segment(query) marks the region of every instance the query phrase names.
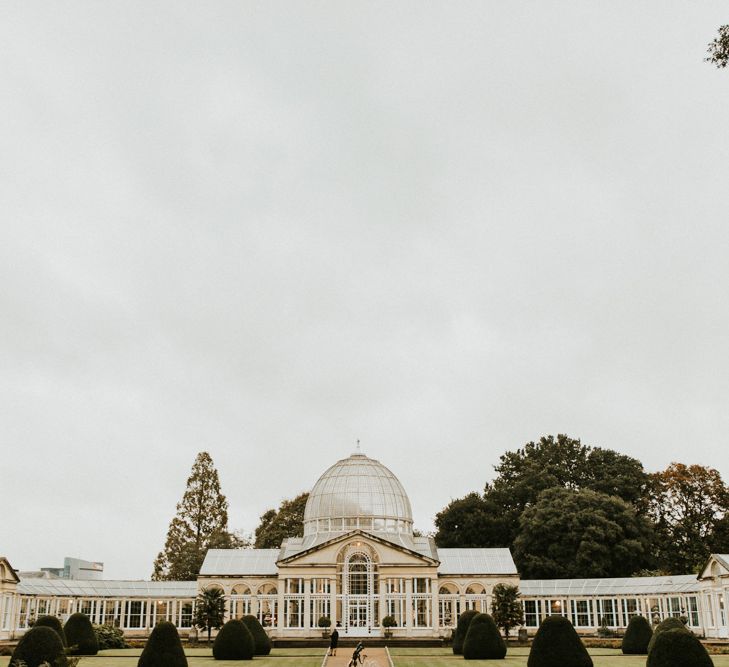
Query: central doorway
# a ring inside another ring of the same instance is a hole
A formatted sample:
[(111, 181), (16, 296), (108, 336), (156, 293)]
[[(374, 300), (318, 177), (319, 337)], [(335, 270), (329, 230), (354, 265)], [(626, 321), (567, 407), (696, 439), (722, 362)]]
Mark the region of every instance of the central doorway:
[(359, 551), (349, 554), (345, 561), (344, 576), (344, 595), (345, 607), (343, 616), (345, 633), (350, 636), (366, 636), (371, 634), (373, 623), (373, 607), (372, 600), (374, 589), (374, 575), (372, 562), (368, 555)]

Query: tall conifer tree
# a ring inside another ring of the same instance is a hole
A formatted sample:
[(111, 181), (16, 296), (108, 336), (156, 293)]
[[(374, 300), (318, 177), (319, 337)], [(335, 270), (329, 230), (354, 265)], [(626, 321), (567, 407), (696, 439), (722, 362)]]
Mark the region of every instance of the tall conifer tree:
[(198, 574), (208, 548), (233, 548), (241, 545), (237, 537), (228, 531), (228, 503), (221, 491), (218, 473), (209, 454), (201, 451), (197, 456), (186, 484), (186, 490), (169, 527), (163, 551), (159, 553), (154, 563), (153, 580), (195, 580)]

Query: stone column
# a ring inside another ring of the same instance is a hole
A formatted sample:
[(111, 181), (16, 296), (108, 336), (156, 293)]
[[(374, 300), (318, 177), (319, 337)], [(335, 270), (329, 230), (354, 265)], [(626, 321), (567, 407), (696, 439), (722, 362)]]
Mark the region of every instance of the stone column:
[(336, 576), (331, 578), (330, 579), (330, 616), (332, 623), (332, 629), (336, 628), (337, 621), (342, 619), (338, 619), (337, 614), (337, 580)]
[(279, 579), (279, 582), (277, 598), (277, 622), (276, 626), (278, 631), (278, 635), (280, 638), (283, 634), (285, 610), (284, 611), (285, 599), (285, 592), (286, 579)]
[(439, 628), (439, 603), (438, 578), (431, 578), (431, 619), (432, 617), (431, 625), (434, 635)]
[(405, 581), (406, 586), (405, 615), (407, 634), (410, 635), (412, 631), (413, 622), (412, 621), (412, 611), (413, 599), (412, 595), (413, 591), (413, 581), (411, 577), (408, 577)]
[(303, 624), (308, 634), (312, 626), (316, 625), (318, 619), (312, 619), (310, 606), (311, 596), (311, 577), (303, 577), (304, 585), (304, 603)]

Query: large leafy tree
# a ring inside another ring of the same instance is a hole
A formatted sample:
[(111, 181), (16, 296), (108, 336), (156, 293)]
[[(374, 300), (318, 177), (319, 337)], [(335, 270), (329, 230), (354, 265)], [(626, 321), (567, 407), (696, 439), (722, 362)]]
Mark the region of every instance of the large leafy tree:
[(196, 458), (186, 484), (186, 490), (169, 527), (163, 551), (159, 553), (154, 563), (153, 580), (195, 580), (198, 574), (207, 550), (211, 548), (231, 548), (241, 546), (241, 540), (228, 530), (228, 503), (221, 491), (218, 473), (209, 454), (201, 451)]
[(722, 546), (726, 517), (729, 512), (729, 491), (717, 470), (699, 465), (687, 465), (680, 463), (673, 463), (665, 470), (652, 475), (649, 498), (649, 512), (656, 525), (657, 533), (656, 548), (660, 567), (671, 573), (695, 572), (704, 562), (712, 549)]
[(713, 64), (718, 68), (725, 68), (729, 63), (729, 25), (722, 25), (718, 31), (718, 35), (708, 46), (708, 55), (705, 60)]
[(309, 493), (302, 493), (294, 498), (282, 501), (278, 510), (272, 509), (267, 510), (260, 518), (260, 522), (255, 531), (255, 548), (279, 548), (285, 538), (303, 536), (303, 523), (305, 506), (309, 496)]
[(438, 546), (443, 548), (456, 547), (468, 548), (479, 547), (499, 547), (508, 544), (509, 530), (494, 502), (473, 491), (464, 497), (452, 501), (440, 512), (435, 516), (436, 538)]
[(650, 522), (638, 515), (634, 507), (618, 497), (586, 489), (579, 490), (556, 487), (543, 492), (535, 504), (524, 511), (520, 519), (520, 531), (514, 545), (514, 556), (522, 577), (533, 578), (621, 577), (630, 575), (648, 561), (652, 534)]
[[(485, 547), (492, 546), (511, 547), (519, 532), (519, 520), (524, 511), (535, 504), (540, 493), (548, 489), (557, 488), (576, 490), (587, 489), (618, 497), (633, 505), (641, 502), (648, 478), (640, 461), (612, 450), (584, 445), (580, 440), (560, 434), (541, 437), (539, 441), (526, 443), (521, 449), (504, 453), (495, 469), (497, 474), (492, 483), (486, 485), (484, 494), (479, 503), (476, 493), (452, 502), (437, 515), (436, 522), (437, 532), (435, 538), (438, 545), (444, 547)], [(473, 511), (473, 516), (467, 517), (468, 511)]]

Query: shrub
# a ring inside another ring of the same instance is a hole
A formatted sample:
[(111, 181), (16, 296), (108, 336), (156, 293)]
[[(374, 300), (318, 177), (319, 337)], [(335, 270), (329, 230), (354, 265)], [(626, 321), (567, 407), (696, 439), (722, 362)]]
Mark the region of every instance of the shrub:
[(93, 628), (97, 639), (99, 650), (123, 648), (128, 648), (124, 637), (123, 632), (120, 628), (106, 624), (94, 625)]
[(689, 632), (685, 629), (675, 628), (655, 633), (653, 645), (648, 655), (646, 667), (713, 667), (713, 662), (699, 639)]
[(55, 667), (66, 667), (67, 661), (64, 651), (64, 647), (60, 637), (56, 631), (47, 626), (34, 626), (22, 636), (10, 659), (10, 665), (23, 663), (28, 667), (39, 667), (43, 662)]
[(254, 643), (254, 655), (267, 655), (270, 653), (272, 645), (271, 641), (263, 627), (261, 625), (256, 616), (252, 615), (246, 615), (241, 619), (252, 635)]
[(392, 628), (397, 626), (397, 622), (394, 616), (390, 615), (386, 615), (388, 616), (383, 617), (381, 624), (383, 628)]
[(328, 628), (330, 627), (332, 623), (330, 618), (326, 616), (321, 616), (318, 620), (317, 624), (319, 628)]
[(503, 659), (507, 651), (506, 645), (492, 617), (487, 614), (479, 613), (470, 621), (463, 646), (463, 655), (466, 660), (479, 659)]
[(67, 644), (62, 622), (56, 616), (44, 615), (39, 617), (35, 623), (34, 627), (49, 627), (57, 632), (62, 641), (64, 648)]
[(74, 613), (69, 617), (64, 627), (68, 648), (69, 655), (96, 655), (98, 652), (98, 643), (91, 623), (88, 616), (82, 613)]
[(685, 632), (690, 634), (690, 632), (683, 622), (678, 618), (674, 617), (670, 617), (659, 623), (654, 629), (652, 637), (649, 642), (647, 652), (650, 653), (658, 635), (669, 630), (676, 630)]
[(649, 623), (645, 617), (638, 615), (631, 618), (627, 627), (622, 643), (622, 653), (628, 655), (643, 655), (648, 653), (648, 646), (653, 634), (652, 630)]
[(225, 623), (217, 635), (213, 644), (213, 657), (217, 660), (252, 660), (255, 649), (255, 643), (252, 635), (245, 623), (238, 619), (234, 619)]
[(540, 626), (534, 638), (527, 663), (527, 667), (592, 667), (593, 663), (587, 651), (569, 620), (559, 615), (553, 615), (546, 618)]
[(466, 610), (458, 616), (456, 628), (453, 638), (452, 652), (456, 655), (463, 655), (463, 645), (471, 620), (479, 613), (474, 610)]
[(187, 667), (187, 660), (176, 627), (171, 622), (161, 621), (155, 626), (137, 663), (137, 667)]

